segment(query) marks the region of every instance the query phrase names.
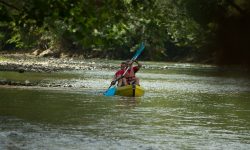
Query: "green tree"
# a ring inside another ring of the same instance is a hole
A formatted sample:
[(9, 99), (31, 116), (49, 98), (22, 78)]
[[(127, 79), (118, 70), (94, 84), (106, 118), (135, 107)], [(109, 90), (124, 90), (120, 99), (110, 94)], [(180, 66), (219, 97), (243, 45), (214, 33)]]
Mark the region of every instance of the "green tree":
[(250, 62), (249, 58), (250, 54), (248, 41), (250, 33), (249, 27), (250, 23), (250, 13), (249, 15), (250, 7), (250, 2), (246, 0), (212, 0), (208, 1), (204, 0), (196, 1), (198, 0), (190, 0), (188, 1), (180, 0), (180, 2), (188, 11), (188, 12), (193, 19), (202, 26), (204, 30), (208, 33), (206, 37), (207, 42), (203, 43), (203, 48), (209, 49), (208, 54), (210, 53), (214, 57), (216, 62), (220, 64), (235, 64), (246, 65), (250, 66)]
[[(249, 9), (250, 5), (247, 0), (164, 0), (80, 0), (24, 0), (20, 1), (16, 0), (0, 0), (0, 10), (1, 14), (0, 27), (0, 37), (1, 41), (0, 46), (1, 49), (32, 49), (34, 48), (45, 49), (49, 48), (74, 52), (81, 52), (87, 55), (106, 56), (118, 58), (127, 57), (138, 45), (143, 40), (146, 44), (146, 50), (144, 54), (144, 58), (150, 60), (171, 60), (189, 55), (197, 56), (200, 60), (215, 57), (214, 61), (230, 63), (232, 59), (232, 63), (245, 64), (249, 63), (248, 43), (249, 29)], [(234, 59), (236, 55), (238, 59)]]

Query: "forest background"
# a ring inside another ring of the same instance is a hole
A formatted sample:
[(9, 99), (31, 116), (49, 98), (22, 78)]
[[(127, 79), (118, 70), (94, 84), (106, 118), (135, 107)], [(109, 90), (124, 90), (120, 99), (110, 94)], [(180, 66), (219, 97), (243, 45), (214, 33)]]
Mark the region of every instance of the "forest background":
[(62, 53), (68, 56), (80, 55), (86, 58), (126, 59), (130, 57), (141, 42), (145, 42), (147, 48), (140, 59), (154, 61), (181, 61), (190, 62), (209, 63), (221, 65), (237, 65), (249, 67), (250, 63), (250, 2), (247, 0), (21, 0), (0, 0), (0, 52), (8, 53), (17, 52), (28, 52), (32, 53), (36, 50), (37, 54), (49, 49), (54, 57), (60, 57)]

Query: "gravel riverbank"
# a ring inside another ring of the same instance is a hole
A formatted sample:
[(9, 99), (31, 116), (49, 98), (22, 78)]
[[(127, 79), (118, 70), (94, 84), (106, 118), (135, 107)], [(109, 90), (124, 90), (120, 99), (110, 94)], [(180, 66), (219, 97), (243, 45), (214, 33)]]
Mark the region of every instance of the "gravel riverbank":
[[(37, 57), (32, 55), (22, 54), (1, 54), (0, 57), (0, 72), (1, 70), (4, 74), (5, 71), (17, 72), (21, 74), (27, 72), (32, 72), (51, 73), (61, 71), (82, 70), (92, 70), (99, 69), (97, 70), (108, 69), (113, 69), (118, 67), (114, 64), (104, 60), (101, 61), (97, 59), (93, 59), (71, 58), (64, 58), (42, 57)], [(0, 85), (22, 86), (29, 86), (62, 87), (72, 87), (63, 83), (59, 84), (38, 82), (30, 81), (31, 80), (20, 81), (12, 80), (4, 78), (0, 78)]]
[[(40, 72), (51, 72), (65, 70), (92, 70), (101, 65), (97, 64), (96, 64), (94, 60), (82, 60), (78, 58), (77, 59), (69, 58), (52, 58), (54, 57), (46, 58), (36, 57), (32, 56), (22, 55), (18, 54), (20, 55), (2, 55), (2, 60), (0, 60), (0, 71), (16, 71), (20, 72), (20, 73), (25, 71)], [(103, 65), (102, 67), (106, 68), (109, 67), (113, 67), (111, 66), (107, 66)]]

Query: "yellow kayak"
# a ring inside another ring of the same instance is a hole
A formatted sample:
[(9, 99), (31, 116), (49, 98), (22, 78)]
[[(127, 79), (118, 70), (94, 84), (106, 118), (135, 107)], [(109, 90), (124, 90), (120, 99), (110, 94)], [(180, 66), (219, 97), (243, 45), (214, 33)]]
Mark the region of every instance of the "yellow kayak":
[(125, 96), (132, 97), (139, 97), (144, 95), (144, 89), (141, 87), (137, 85), (126, 85), (128, 86), (117, 87), (116, 90), (115, 95)]

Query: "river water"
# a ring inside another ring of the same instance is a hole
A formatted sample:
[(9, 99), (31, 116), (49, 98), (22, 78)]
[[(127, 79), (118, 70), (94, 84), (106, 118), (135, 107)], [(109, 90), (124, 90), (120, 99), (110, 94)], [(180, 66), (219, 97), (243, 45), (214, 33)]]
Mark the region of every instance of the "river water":
[[(11, 72), (0, 72), (0, 79), (14, 80), (22, 82), (40, 82), (39, 86), (26, 87), (20, 86), (0, 86), (0, 149), (61, 149), (149, 149), (242, 149), (249, 150), (250, 146), (250, 79), (248, 75), (236, 70), (232, 71), (207, 65), (191, 64), (161, 63), (151, 62), (143, 62), (145, 67), (136, 75), (140, 78), (141, 86), (145, 88), (146, 92), (143, 97), (136, 98), (120, 97), (122, 96), (106, 97), (101, 94), (108, 87), (115, 69), (96, 69), (90, 70), (64, 71), (52, 73), (43, 73), (27, 72), (23, 73)], [(114, 63), (118, 66), (118, 61)]]

